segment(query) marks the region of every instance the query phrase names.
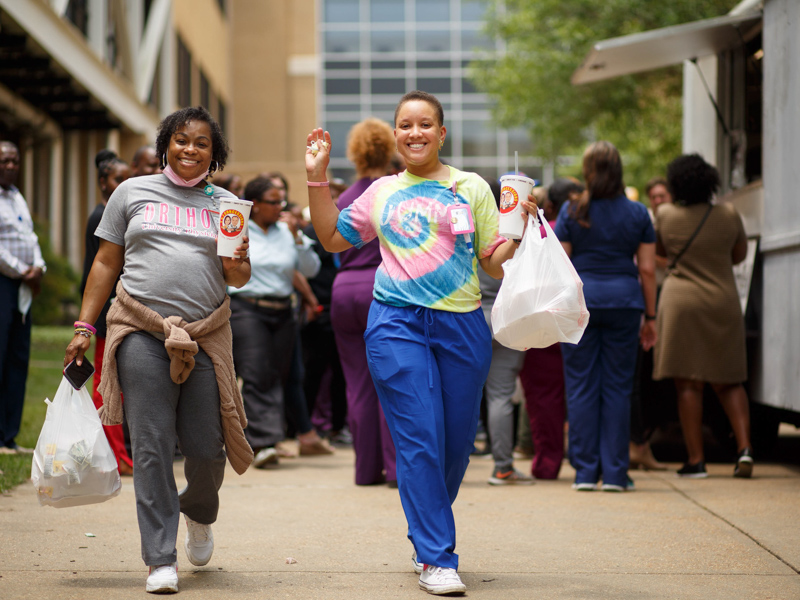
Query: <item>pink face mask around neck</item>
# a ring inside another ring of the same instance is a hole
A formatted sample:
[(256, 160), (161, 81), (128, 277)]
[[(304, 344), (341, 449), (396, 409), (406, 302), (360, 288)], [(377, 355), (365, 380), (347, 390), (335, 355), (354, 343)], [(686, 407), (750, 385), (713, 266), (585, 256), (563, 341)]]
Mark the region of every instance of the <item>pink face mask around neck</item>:
[(168, 163), (162, 172), (167, 178), (175, 184), (181, 187), (194, 187), (208, 175), (208, 171), (202, 175), (189, 180), (185, 180), (175, 173)]

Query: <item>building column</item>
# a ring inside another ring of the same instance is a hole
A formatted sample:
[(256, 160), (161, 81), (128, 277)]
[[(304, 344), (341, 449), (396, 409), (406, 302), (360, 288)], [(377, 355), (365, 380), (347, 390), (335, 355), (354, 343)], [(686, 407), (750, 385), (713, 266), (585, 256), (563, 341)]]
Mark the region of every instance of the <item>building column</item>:
[(63, 137), (59, 135), (50, 141), (49, 204), (49, 231), (52, 249), (55, 254), (64, 254), (63, 233), (63, 147), (64, 143)]
[(82, 263), (83, 247), (83, 235), (82, 212), (80, 208), (80, 171), (81, 167), (80, 150), (80, 131), (68, 131), (66, 135), (66, 151), (64, 172), (66, 196), (64, 203), (66, 213), (64, 217), (67, 223), (66, 254), (70, 263), (75, 269), (79, 269)]

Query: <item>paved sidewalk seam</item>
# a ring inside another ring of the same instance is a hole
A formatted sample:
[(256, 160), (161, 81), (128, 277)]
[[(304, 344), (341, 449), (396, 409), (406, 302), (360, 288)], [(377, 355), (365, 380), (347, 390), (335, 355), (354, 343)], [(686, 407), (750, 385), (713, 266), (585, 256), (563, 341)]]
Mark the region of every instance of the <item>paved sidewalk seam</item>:
[(795, 572), (795, 574), (800, 575), (800, 569), (796, 567), (770, 548), (743, 529), (705, 505), (691, 497), (689, 494), (682, 490), (672, 482), (664, 477), (654, 476), (661, 480), (680, 495), (693, 504), (703, 510), (749, 539), (758, 546)]

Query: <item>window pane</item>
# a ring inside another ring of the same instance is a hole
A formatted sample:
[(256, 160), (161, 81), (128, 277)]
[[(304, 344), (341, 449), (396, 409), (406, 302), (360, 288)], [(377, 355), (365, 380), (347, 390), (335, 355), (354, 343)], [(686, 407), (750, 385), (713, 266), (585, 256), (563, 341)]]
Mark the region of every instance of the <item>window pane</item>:
[(338, 23), (345, 22), (354, 23), (359, 21), (359, 0), (325, 0), (325, 21), (331, 23)]
[(360, 65), (359, 61), (325, 61), (325, 69), (359, 69)]
[(405, 33), (401, 31), (371, 31), (371, 48), (373, 52), (381, 53), (390, 52), (405, 52)]
[(478, 91), (475, 87), (473, 83), (467, 78), (462, 78), (462, 93), (466, 94), (469, 93), (478, 93)]
[(465, 120), (462, 127), (463, 143), (463, 154), (466, 156), (496, 156), (497, 152), (497, 140), (496, 129), (490, 121), (471, 121)]
[(481, 31), (477, 29), (465, 29), (461, 31), (461, 52), (473, 52), (481, 50), (490, 50), (494, 49), (494, 40), (488, 37)]
[(488, 7), (488, 0), (461, 0), (460, 4), (461, 8), (461, 17), (462, 21), (483, 21)]
[(371, 61), (371, 69), (405, 69), (405, 61)]
[(325, 33), (325, 50), (330, 53), (359, 52), (359, 34), (355, 31), (350, 32), (330, 31)]
[(416, 0), (416, 21), (420, 23), (425, 23), (439, 21), (444, 21), (446, 22), (450, 20), (450, 0)]
[(326, 128), (330, 134), (333, 142), (331, 152), (331, 156), (334, 158), (345, 158), (346, 150), (346, 142), (349, 131), (356, 121), (335, 121), (327, 123)]
[(519, 152), (520, 155), (530, 155), (533, 151), (532, 143), (529, 135), (527, 131), (523, 129), (514, 129), (508, 131), (508, 151), (510, 155), (515, 151)]
[(372, 22), (384, 22), (401, 23), (405, 21), (405, 2), (397, 0), (370, 0), (370, 18)]
[(440, 78), (418, 78), (417, 83), (417, 89), (429, 92), (433, 94), (442, 93), (451, 93), (451, 81), (449, 77), (442, 77)]
[(418, 69), (433, 68), (437, 69), (444, 68), (450, 68), (451, 64), (449, 60), (419, 60), (415, 63)]
[(495, 45), (493, 40), (488, 37), (480, 30), (462, 30), (461, 35), (462, 52), (472, 52), (477, 50), (490, 49), (494, 49)]
[(417, 31), (417, 52), (444, 52), (450, 50), (450, 31), (439, 30), (437, 31)]
[(401, 95), (405, 93), (406, 89), (405, 79), (380, 79), (376, 78), (371, 80), (371, 90), (373, 94), (399, 94)]
[(350, 79), (327, 79), (325, 82), (325, 94), (339, 95), (360, 94), (360, 79)]

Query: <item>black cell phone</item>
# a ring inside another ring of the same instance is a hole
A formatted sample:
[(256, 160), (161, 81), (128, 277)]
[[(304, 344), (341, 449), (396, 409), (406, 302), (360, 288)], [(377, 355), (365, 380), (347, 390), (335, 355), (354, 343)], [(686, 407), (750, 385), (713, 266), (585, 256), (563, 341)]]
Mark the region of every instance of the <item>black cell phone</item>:
[(74, 360), (65, 367), (63, 373), (65, 377), (75, 390), (80, 390), (92, 376), (94, 374), (95, 370), (93, 366), (88, 359), (84, 357), (81, 365), (78, 365)]

